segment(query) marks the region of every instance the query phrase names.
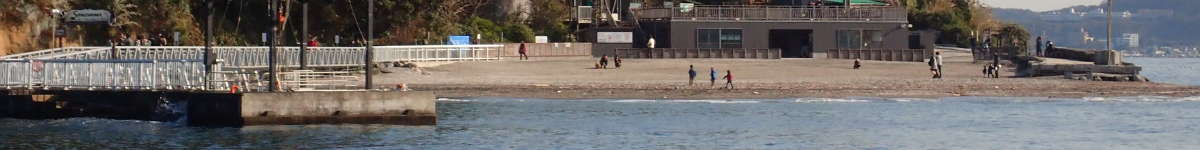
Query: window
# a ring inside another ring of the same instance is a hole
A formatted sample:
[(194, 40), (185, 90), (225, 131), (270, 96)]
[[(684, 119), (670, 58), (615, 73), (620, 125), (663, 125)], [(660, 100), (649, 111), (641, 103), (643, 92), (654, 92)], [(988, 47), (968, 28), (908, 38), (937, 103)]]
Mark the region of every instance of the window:
[(697, 48), (742, 48), (742, 29), (698, 29), (697, 38)]
[(838, 45), (838, 49), (864, 49), (869, 48), (875, 45), (881, 44), (883, 41), (883, 35), (881, 31), (877, 30), (838, 30), (836, 33), (836, 38)]

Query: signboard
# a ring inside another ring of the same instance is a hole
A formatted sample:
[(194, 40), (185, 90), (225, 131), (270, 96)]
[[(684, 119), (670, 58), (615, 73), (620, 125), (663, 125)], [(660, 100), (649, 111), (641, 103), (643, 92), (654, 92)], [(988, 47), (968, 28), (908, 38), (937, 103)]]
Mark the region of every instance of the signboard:
[(112, 15), (109, 11), (105, 10), (100, 10), (87, 9), (83, 10), (76, 10), (68, 11), (65, 15), (66, 22), (85, 23), (108, 23), (111, 21)]
[(470, 36), (449, 36), (448, 39), (449, 39), (447, 44), (452, 45), (471, 45), (471, 40)]
[(633, 33), (631, 32), (597, 32), (597, 42), (600, 43), (632, 43), (633, 39)]
[(535, 43), (549, 43), (549, 40), (547, 36), (535, 36)]
[(694, 8), (694, 4), (692, 3), (681, 3), (679, 4), (680, 10), (679, 8), (680, 12), (684, 12), (684, 13), (692, 11), (692, 8)]

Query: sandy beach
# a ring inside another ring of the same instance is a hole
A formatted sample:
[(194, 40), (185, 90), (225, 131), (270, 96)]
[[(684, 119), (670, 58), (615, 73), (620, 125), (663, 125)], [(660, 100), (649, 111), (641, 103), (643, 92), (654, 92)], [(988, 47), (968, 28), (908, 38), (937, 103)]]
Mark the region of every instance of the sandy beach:
[[(864, 67), (857, 70), (850, 68), (854, 60), (814, 59), (750, 60), (746, 59), (626, 59), (621, 69), (591, 69), (596, 60), (585, 57), (545, 57), (524, 61), (509, 58), (499, 61), (461, 62), (440, 64), (434, 63), (424, 64), (418, 69), (396, 68), (390, 73), (375, 75), (380, 84), (406, 84), (414, 90), (435, 91), (439, 97), (511, 97), (579, 99), (588, 98), (639, 99), (737, 99), (864, 96), (869, 97), (909, 97), (988, 96), (1047, 97), (1175, 96), (1179, 97), (1200, 95), (1200, 87), (1144, 82), (1109, 82), (1068, 80), (1059, 77), (1021, 78), (986, 78), (980, 73), (983, 65), (970, 63), (969, 53), (959, 52), (950, 52), (945, 54), (947, 61), (944, 79), (932, 79), (927, 64), (922, 62), (904, 62), (864, 61)], [(736, 90), (720, 89), (725, 81), (718, 79), (716, 85), (710, 86), (709, 68), (715, 68), (719, 73), (718, 78), (724, 75), (725, 70), (732, 70), (735, 80)], [(695, 65), (698, 75), (695, 85), (688, 85), (687, 65)], [(1011, 69), (1003, 75), (1013, 76)]]

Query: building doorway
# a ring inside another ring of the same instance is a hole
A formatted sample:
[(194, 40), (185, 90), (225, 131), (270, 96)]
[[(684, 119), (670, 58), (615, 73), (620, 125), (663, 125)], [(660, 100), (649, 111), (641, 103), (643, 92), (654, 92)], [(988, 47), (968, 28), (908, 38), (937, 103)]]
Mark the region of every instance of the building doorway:
[(769, 34), (769, 48), (776, 49), (780, 49), (783, 58), (813, 58), (812, 30), (771, 30)]

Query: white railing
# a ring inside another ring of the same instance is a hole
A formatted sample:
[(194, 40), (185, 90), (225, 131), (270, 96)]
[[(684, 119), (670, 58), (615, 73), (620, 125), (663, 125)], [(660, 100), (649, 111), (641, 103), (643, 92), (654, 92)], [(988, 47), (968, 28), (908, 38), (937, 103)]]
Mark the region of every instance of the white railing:
[(14, 54), (12, 55), (0, 56), (0, 59), (43, 59), (40, 57), (44, 57), (52, 55), (75, 52), (86, 51), (92, 50), (100, 48), (107, 48), (105, 47), (65, 47), (61, 48), (56, 48), (36, 51), (24, 53)]
[[(376, 46), (374, 62), (423, 61), (462, 61), (495, 60), (500, 58), (502, 45), (422, 45), (418, 46)], [(202, 59), (204, 47), (194, 46), (117, 46), (117, 59), (127, 60), (182, 59), (195, 60)], [(311, 47), (308, 52), (307, 61), (309, 66), (318, 67), (333, 67), (362, 66), (365, 47)], [(223, 66), (230, 68), (263, 68), (268, 67), (269, 57), (269, 47), (214, 47), (214, 57), (223, 60)], [(106, 60), (110, 58), (111, 48), (105, 47), (90, 47), (69, 50), (55, 49), (14, 55), (13, 59), (75, 59)], [(300, 47), (278, 47), (278, 66), (283, 67), (299, 67)]]
[(201, 62), (193, 60), (120, 60), (115, 61), (109, 60), (2, 60), (0, 64), (0, 68), (5, 70), (0, 76), (0, 86), (9, 89), (15, 88), (77, 90), (200, 90), (204, 88), (204, 67)]
[(495, 60), (500, 59), (501, 50), (504, 45), (420, 45), (416, 46), (376, 46), (374, 61), (378, 62), (417, 61), (467, 61), (490, 60)]
[(907, 22), (907, 10), (902, 7), (883, 6), (881, 7), (852, 7), (848, 8), (840, 7), (802, 7), (788, 6), (784, 7), (778, 6), (718, 6), (699, 6), (691, 8), (646, 8), (633, 10), (637, 18), (642, 19), (668, 19), (678, 21), (773, 21), (796, 22), (891, 22), (902, 23)]

